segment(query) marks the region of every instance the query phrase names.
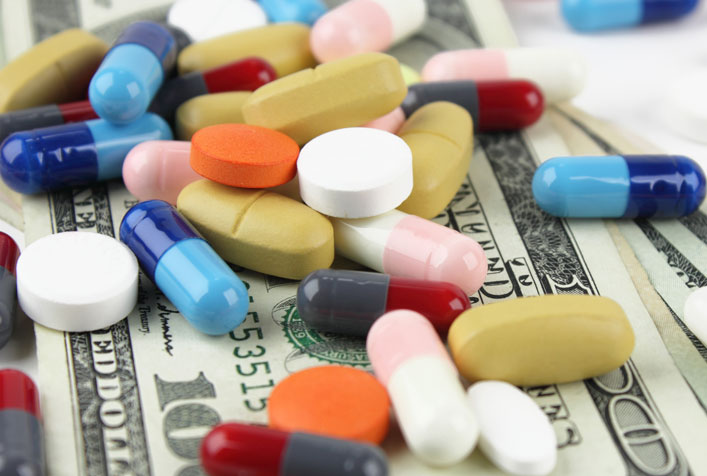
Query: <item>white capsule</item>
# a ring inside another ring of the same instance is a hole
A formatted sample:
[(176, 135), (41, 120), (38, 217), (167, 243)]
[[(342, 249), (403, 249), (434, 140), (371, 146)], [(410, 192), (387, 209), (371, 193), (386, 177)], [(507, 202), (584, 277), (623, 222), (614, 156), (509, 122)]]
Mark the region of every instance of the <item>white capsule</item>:
[(480, 428), (479, 446), (487, 457), (501, 470), (515, 475), (542, 476), (550, 473), (556, 465), (557, 445), (555, 433), (547, 417), (532, 399), (513, 385), (499, 381), (484, 381), (474, 384), (468, 391), (468, 399), (475, 414)]
[(478, 436), (478, 426), (459, 380), (457, 371), (433, 326), (424, 316), (410, 310), (400, 310), (387, 313), (374, 322), (367, 337), (367, 351), (376, 376), (387, 388), (403, 435), (411, 451), (426, 463), (435, 466), (451, 466), (466, 458), (475, 446)]

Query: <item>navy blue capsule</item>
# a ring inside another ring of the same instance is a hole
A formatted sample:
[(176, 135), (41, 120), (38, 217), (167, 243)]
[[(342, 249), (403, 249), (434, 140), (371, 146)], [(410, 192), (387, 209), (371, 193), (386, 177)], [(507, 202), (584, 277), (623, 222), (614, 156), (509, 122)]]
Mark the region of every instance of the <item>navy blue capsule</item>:
[(212, 335), (220, 335), (230, 332), (243, 322), (248, 311), (249, 299), (245, 286), (231, 269), (173, 206), (161, 200), (151, 200), (134, 205), (126, 214), (120, 226), (120, 238), (135, 254), (143, 270), (188, 321), (199, 331)]
[(575, 29), (581, 31), (596, 31), (617, 28), (625, 28), (653, 22), (674, 20), (690, 13), (694, 10), (700, 0), (614, 0), (610, 1), (602, 0), (562, 0), (561, 8), (565, 20)]
[(171, 140), (173, 136), (168, 124), (156, 114), (146, 114), (128, 125), (114, 125), (102, 119), (68, 124), (12, 134), (0, 145), (0, 174), (7, 185), (15, 191), (25, 194), (56, 190), (68, 187), (89, 185), (94, 182), (120, 177), (125, 156), (136, 145), (147, 140)]
[(696, 210), (705, 198), (705, 174), (697, 163), (684, 156), (650, 155), (623, 156), (577, 157), (557, 157), (544, 162), (536, 171), (532, 183), (533, 194), (539, 207), (553, 215), (563, 217), (625, 218), (646, 217), (678, 217), (688, 215)]

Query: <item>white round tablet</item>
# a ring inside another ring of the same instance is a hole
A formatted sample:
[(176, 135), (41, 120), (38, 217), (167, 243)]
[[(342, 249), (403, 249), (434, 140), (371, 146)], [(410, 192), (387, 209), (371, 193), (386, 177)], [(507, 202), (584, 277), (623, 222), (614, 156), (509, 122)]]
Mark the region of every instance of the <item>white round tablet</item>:
[(119, 321), (128, 315), (136, 304), (138, 284), (138, 261), (128, 247), (112, 237), (90, 232), (66, 232), (46, 236), (29, 245), (20, 256), (16, 269), (18, 301), (25, 313), (37, 323), (60, 331), (85, 332), (105, 328)]
[(557, 456), (557, 443), (555, 433), (548, 418), (535, 402), (526, 394), (511, 384), (499, 381), (481, 381), (468, 388), (468, 399), (479, 423), (480, 433), (479, 446), (487, 457), (500, 469), (511, 474), (537, 476), (549, 474), (555, 468)]
[(707, 68), (685, 75), (675, 82), (669, 89), (665, 106), (665, 124), (678, 134), (698, 142), (707, 143), (707, 87)]
[(215, 37), (247, 29), (267, 25), (267, 18), (265, 12), (259, 4), (252, 0), (177, 0), (169, 10), (167, 20), (169, 24), (179, 27), (187, 33), (195, 43)]
[(691, 293), (685, 301), (683, 320), (685, 324), (690, 330), (703, 344), (707, 346), (707, 287), (702, 287)]
[(410, 194), (413, 186), (412, 155), (410, 148), (401, 138), (388, 132), (372, 128), (359, 127), (334, 130), (314, 138), (302, 148), (297, 163), (301, 197), (307, 205), (325, 215), (342, 218), (363, 218), (383, 214), (399, 206)]

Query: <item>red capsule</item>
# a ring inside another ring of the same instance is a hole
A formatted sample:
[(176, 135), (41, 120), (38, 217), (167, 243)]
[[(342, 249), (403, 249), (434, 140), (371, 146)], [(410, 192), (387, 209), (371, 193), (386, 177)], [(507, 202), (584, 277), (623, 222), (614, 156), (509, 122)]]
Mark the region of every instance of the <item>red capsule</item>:
[(98, 118), (98, 116), (91, 105), (89, 100), (83, 100), (85, 101), (80, 101), (58, 105), (59, 110), (64, 120), (64, 123), (79, 122)]
[(42, 433), (40, 421), (39, 398), (36, 386), (30, 377), (20, 371), (12, 369), (0, 370), (0, 475), (25, 475), (40, 476), (44, 475), (44, 457)]
[(253, 91), (257, 89), (261, 86), (276, 79), (277, 75), (270, 63), (260, 58), (255, 57), (251, 57), (208, 70), (203, 72), (203, 78), (209, 93), (214, 93), (234, 91)]
[(265, 427), (235, 423), (224, 423), (213, 428), (201, 442), (201, 462), (205, 472), (211, 476), (324, 476), (344, 474), (348, 476), (365, 476), (373, 474), (383, 476), (388, 474), (387, 460), (381, 450), (373, 445), (298, 432), (290, 433)]
[(504, 81), (480, 81), (476, 83), (478, 98), (479, 121), (478, 128), (479, 132), (520, 129), (532, 125), (540, 118), (544, 110), (544, 99), (541, 91), (533, 82), (522, 80), (506, 80)]
[(10, 273), (15, 276), (16, 263), (18, 259), (20, 252), (19, 248), (11, 236), (3, 232), (0, 232), (0, 266)]
[(32, 414), (36, 418), (40, 417), (39, 395), (36, 387), (31, 378), (19, 370), (11, 369), (0, 370), (0, 411), (12, 409), (19, 410)]
[(446, 336), (449, 328), (459, 314), (470, 307), (468, 297), (462, 289), (452, 283), (404, 278), (377, 273), (343, 270), (322, 269), (311, 273), (301, 281), (297, 295), (297, 307), (300, 318), (316, 330), (347, 334), (365, 336), (375, 320), (385, 313), (393, 310), (402, 309), (413, 310), (425, 316), (442, 336)]

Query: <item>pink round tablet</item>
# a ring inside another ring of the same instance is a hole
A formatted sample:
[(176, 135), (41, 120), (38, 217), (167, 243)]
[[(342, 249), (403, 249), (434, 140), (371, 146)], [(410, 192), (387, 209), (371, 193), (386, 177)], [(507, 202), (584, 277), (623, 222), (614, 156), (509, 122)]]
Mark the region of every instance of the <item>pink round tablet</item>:
[(406, 119), (405, 114), (402, 108), (398, 107), (392, 111), (364, 125), (363, 127), (375, 128), (395, 134), (400, 130)]
[(187, 141), (147, 141), (138, 145), (131, 150), (126, 157), (122, 171), (124, 182), (129, 191), (141, 201), (160, 199), (174, 205), (181, 190), (189, 184), (202, 178), (191, 167), (189, 161), (190, 157), (191, 143)]

